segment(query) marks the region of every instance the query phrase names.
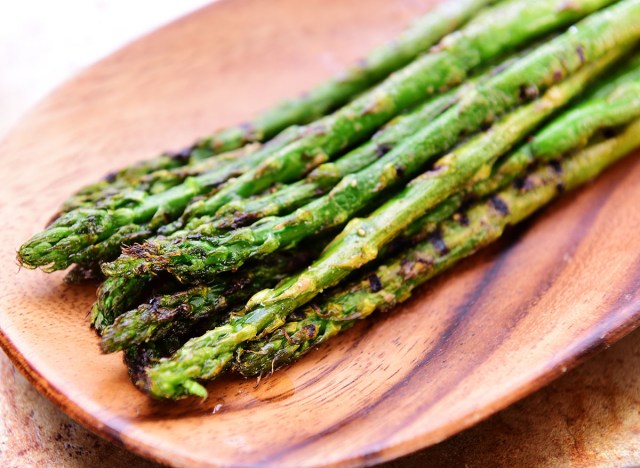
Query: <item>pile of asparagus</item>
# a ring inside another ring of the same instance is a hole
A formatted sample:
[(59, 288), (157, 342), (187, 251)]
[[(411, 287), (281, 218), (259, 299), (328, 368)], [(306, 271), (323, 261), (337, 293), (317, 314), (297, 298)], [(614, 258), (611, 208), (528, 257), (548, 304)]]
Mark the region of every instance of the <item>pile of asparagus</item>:
[(75, 265), (67, 277), (70, 282), (99, 277), (104, 279), (91, 315), (104, 352), (123, 351), (133, 382), (154, 397), (174, 399), (192, 395), (207, 396), (203, 383), (227, 371), (258, 377), (292, 361), (371, 314), (391, 309), (429, 279), (500, 237), (508, 226), (520, 222), (558, 196), (588, 181), (640, 145), (640, 53), (640, 0), (457, 0), (436, 8), (390, 44), (375, 50), (355, 67), (297, 99), (280, 104), (247, 123), (218, 132), (177, 153), (168, 153), (114, 173), (70, 197), (49, 226), (18, 249), (20, 264), (51, 271)]

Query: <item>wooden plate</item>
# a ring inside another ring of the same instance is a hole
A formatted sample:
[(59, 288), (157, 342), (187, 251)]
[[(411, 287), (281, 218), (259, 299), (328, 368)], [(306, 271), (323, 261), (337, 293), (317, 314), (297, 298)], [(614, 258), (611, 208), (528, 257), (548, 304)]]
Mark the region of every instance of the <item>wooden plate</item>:
[(18, 270), (13, 259), (16, 247), (42, 226), (69, 192), (126, 163), (168, 148), (177, 148), (221, 125), (235, 123), (280, 98), (303, 90), (330, 75), (374, 45), (390, 38), (413, 17), (429, 8), (429, 1), (391, 0), (236, 0), (220, 2), (134, 43), (71, 80), (27, 116), (2, 145), (2, 194), (0, 344), (32, 382), (67, 413), (94, 431), (154, 460), (177, 465), (348, 465), (379, 462), (433, 444), (473, 424), (550, 381), (589, 354), (636, 327), (640, 308), (640, 160), (631, 156), (591, 186), (568, 195), (531, 222), (513, 231), (505, 240), (431, 283), (413, 300), (390, 315), (364, 323), (256, 387), (256, 382), (225, 378), (210, 386), (210, 400), (163, 404), (151, 401), (130, 386), (119, 355), (101, 356), (86, 317), (96, 286), (63, 286), (62, 275)]

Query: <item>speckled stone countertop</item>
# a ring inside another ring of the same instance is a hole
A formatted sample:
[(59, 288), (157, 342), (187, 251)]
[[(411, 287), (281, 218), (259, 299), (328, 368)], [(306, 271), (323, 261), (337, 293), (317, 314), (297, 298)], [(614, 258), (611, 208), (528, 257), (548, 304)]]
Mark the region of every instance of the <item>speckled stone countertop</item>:
[[(640, 331), (637, 331), (547, 387), (474, 427), (438, 445), (385, 465), (389, 467), (459, 466), (476, 467), (561, 466), (640, 466)], [(0, 107), (0, 136), (14, 123), (22, 112), (59, 82), (84, 66), (140, 34), (207, 2), (203, 0), (140, 0), (136, 3), (125, 0), (62, 0), (54, 3), (43, 0), (24, 0), (20, 2), (1, 2), (0, 7)], [(128, 466), (143, 467), (155, 465), (99, 438), (72, 421), (32, 387), (0, 351), (0, 467), (58, 466), (102, 468)]]

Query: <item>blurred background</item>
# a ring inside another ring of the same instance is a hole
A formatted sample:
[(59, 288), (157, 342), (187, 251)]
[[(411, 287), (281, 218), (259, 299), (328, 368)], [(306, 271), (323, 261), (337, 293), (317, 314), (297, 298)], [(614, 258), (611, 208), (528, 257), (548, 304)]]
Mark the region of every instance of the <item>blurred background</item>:
[(174, 19), (211, 2), (210, 0), (62, 0), (54, 2), (43, 0), (27, 0), (13, 1), (5, 0), (0, 2), (0, 103), (0, 135), (4, 134), (20, 115), (58, 85), (84, 67), (116, 50), (128, 42)]
[[(386, 465), (390, 467), (461, 466), (578, 466), (640, 466), (640, 330), (549, 386), (473, 428), (437, 446)], [(53, 89), (80, 70), (149, 31), (207, 4), (210, 0), (60, 0), (56, 2), (41, 0), (3, 1), (0, 7), (0, 138), (38, 101)], [(154, 466), (100, 439), (70, 420), (32, 387), (0, 351), (0, 466), (32, 467), (44, 466), (85, 467)]]

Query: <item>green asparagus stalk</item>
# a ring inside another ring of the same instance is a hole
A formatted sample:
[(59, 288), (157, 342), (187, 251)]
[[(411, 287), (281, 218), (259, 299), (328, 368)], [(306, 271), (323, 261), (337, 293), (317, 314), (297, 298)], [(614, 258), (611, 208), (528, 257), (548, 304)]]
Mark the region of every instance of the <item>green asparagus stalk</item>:
[(345, 286), (328, 291), (310, 306), (295, 312), (283, 327), (239, 350), (233, 363), (233, 369), (247, 377), (266, 374), (301, 357), (305, 353), (353, 325), (357, 319), (363, 319), (378, 311), (387, 311), (409, 298), (414, 289), (459, 261), (498, 239), (509, 225), (517, 224), (547, 204), (559, 194), (558, 187), (573, 189), (587, 182), (634, 149), (640, 147), (640, 120), (636, 120), (622, 134), (591, 146), (557, 164), (544, 165), (528, 176), (525, 183), (518, 187), (510, 187), (485, 201), (477, 203), (458, 217), (444, 222), (433, 231), (438, 233), (437, 244), (430, 240), (419, 244)]
[(137, 299), (141, 296), (151, 283), (152, 279), (152, 275), (142, 275), (130, 278), (107, 278), (98, 290), (98, 295), (96, 303), (92, 306), (91, 313), (91, 322), (94, 328), (99, 332), (112, 323), (115, 317), (134, 306)]
[(532, 4), (520, 0), (504, 3), (486, 10), (461, 29), (443, 39), (434, 52), (420, 58), (379, 85), (334, 113), (319, 120), (311, 126), (307, 135), (284, 149), (269, 156), (258, 166), (222, 187), (216, 194), (206, 199), (203, 204), (190, 207), (185, 214), (188, 218), (214, 212), (225, 204), (238, 197), (243, 198), (263, 191), (276, 182), (290, 182), (298, 179), (310, 170), (352, 146), (368, 138), (374, 131), (401, 111), (414, 105), (439, 90), (445, 89), (464, 80), (471, 70), (534, 38), (538, 37), (575, 19), (583, 16), (582, 8), (592, 11), (593, 6), (600, 7), (609, 2), (593, 1), (572, 2), (569, 10), (565, 1), (543, 0)]
[(184, 166), (193, 158), (197, 160), (204, 159), (212, 155), (211, 151), (193, 146), (176, 152), (163, 153), (159, 157), (145, 161), (142, 161), (115, 172), (108, 173), (102, 180), (86, 186), (75, 193), (64, 202), (61, 209), (61, 213), (89, 205), (99, 200), (115, 194), (124, 189), (128, 189), (141, 178), (153, 173), (178, 169)]
[(296, 271), (309, 262), (321, 249), (325, 242), (318, 240), (316, 248), (299, 250), (293, 254), (274, 255), (268, 261), (257, 264), (243, 270), (238, 274), (219, 276), (213, 284), (193, 287), (176, 293), (156, 296), (146, 303), (117, 317), (112, 324), (102, 330), (101, 349), (106, 352), (113, 352), (144, 343), (159, 340), (188, 328), (204, 318), (211, 319), (216, 316), (223, 317), (222, 313), (247, 300), (250, 296), (263, 289), (273, 287), (287, 275)]
[(261, 145), (255, 143), (242, 148), (198, 161), (191, 164), (182, 165), (176, 164), (158, 168), (147, 167), (147, 171), (140, 169), (127, 168), (98, 182), (84, 188), (66, 200), (56, 218), (62, 214), (80, 208), (89, 208), (93, 206), (106, 206), (115, 198), (125, 199), (129, 198), (136, 199), (140, 197), (139, 192), (146, 192), (153, 195), (167, 190), (183, 182), (186, 178), (196, 176), (214, 170), (219, 170), (224, 166), (233, 164), (236, 176), (248, 167), (238, 162), (259, 149)]
[[(210, 286), (200, 286), (184, 291), (156, 297), (132, 310), (124, 313), (115, 318), (114, 322), (102, 330), (101, 348), (105, 352), (113, 352), (151, 341), (162, 339), (196, 322), (201, 318), (216, 315), (222, 318), (222, 313), (232, 306), (249, 297), (263, 287), (272, 287), (277, 282), (271, 282), (270, 278), (260, 275), (256, 283), (239, 282), (240, 288), (235, 288), (227, 278)], [(189, 316), (189, 321), (181, 320), (183, 316)], [(233, 296), (233, 301), (228, 300), (228, 296)]]
[(129, 189), (141, 179), (155, 172), (169, 171), (196, 163), (213, 155), (237, 149), (248, 143), (267, 141), (288, 127), (307, 123), (333, 110), (380, 81), (396, 70), (405, 66), (434, 44), (442, 37), (462, 25), (482, 8), (494, 2), (489, 0), (460, 0), (443, 4), (427, 14), (392, 42), (376, 49), (366, 58), (333, 79), (320, 85), (299, 98), (283, 102), (259, 115), (254, 121), (219, 131), (201, 140), (193, 146), (177, 152), (163, 154), (157, 158), (139, 163), (109, 175), (99, 182), (86, 187), (67, 200), (63, 206), (63, 212), (90, 204), (125, 189)]
[[(172, 237), (196, 230), (201, 234), (212, 235), (245, 225), (268, 216), (273, 216), (302, 205), (330, 190), (341, 178), (348, 174), (362, 169), (378, 159), (405, 138), (418, 131), (425, 121), (430, 121), (452, 106), (469, 87), (463, 86), (455, 92), (451, 91), (428, 101), (409, 114), (395, 118), (384, 127), (368, 142), (345, 155), (334, 162), (324, 163), (312, 171), (305, 179), (276, 191), (258, 197), (236, 200), (225, 205), (212, 216), (203, 216), (191, 219), (181, 232), (174, 233)], [(194, 202), (193, 206), (202, 202)]]
[(608, 75), (606, 83), (595, 86), (588, 92), (587, 96), (597, 98), (612, 94), (612, 92), (622, 84), (632, 81), (637, 81), (640, 77), (640, 54), (636, 51), (626, 58)]
[[(355, 213), (364, 208), (380, 192), (398, 185), (407, 178), (416, 174), (435, 156), (453, 146), (463, 133), (475, 130), (490, 118), (517, 103), (528, 90), (543, 88), (575, 69), (580, 69), (585, 60), (589, 61), (604, 54), (610, 48), (615, 49), (600, 61), (582, 68), (575, 76), (568, 79), (569, 84), (558, 89), (569, 90), (567, 97), (572, 98), (586, 86), (590, 80), (626, 49), (623, 45), (640, 37), (640, 3), (624, 1), (600, 14), (594, 14), (565, 34), (558, 37), (468, 94), (465, 99), (371, 165), (357, 173), (348, 175), (328, 194), (284, 217), (267, 219), (249, 228), (240, 229), (222, 237), (185, 237), (169, 241), (157, 240), (139, 247), (112, 263), (103, 265), (103, 272), (108, 275), (129, 275), (141, 271), (168, 271), (183, 282), (201, 282), (220, 272), (241, 266), (247, 259), (262, 256), (282, 248), (290, 248), (309, 235), (344, 223)], [(567, 102), (562, 99), (554, 100), (551, 94), (531, 112), (529, 126), (536, 126)], [(624, 29), (619, 21), (626, 17), (629, 21)]]
[(401, 192), (365, 219), (352, 219), (343, 231), (308, 269), (282, 282), (277, 288), (264, 290), (252, 297), (246, 306), (247, 315), (231, 318), (228, 324), (216, 328), (188, 342), (169, 359), (164, 359), (148, 370), (148, 392), (154, 396), (162, 398), (179, 398), (190, 394), (204, 396), (207, 390), (196, 380), (208, 380), (215, 377), (227, 367), (236, 349), (262, 333), (269, 333), (282, 325), (287, 315), (310, 301), (322, 291), (337, 284), (352, 272), (376, 259), (379, 251), (415, 220), (460, 189), (470, 180), (488, 167), (524, 135), (530, 132), (539, 119), (538, 115), (557, 108), (578, 94), (586, 84), (585, 69), (548, 90), (542, 98), (518, 109), (494, 126), (489, 132), (479, 135), (438, 162), (433, 169), (415, 179)]
[[(329, 157), (370, 136), (376, 129), (402, 110), (410, 107), (441, 88), (450, 86), (463, 80), (471, 69), (510, 49), (583, 16), (613, 0), (574, 0), (569, 9), (565, 0), (540, 0), (533, 5), (523, 0), (518, 0), (494, 8), (479, 16), (456, 34), (448, 36), (440, 43), (438, 50), (419, 59), (372, 90), (335, 113), (306, 129), (303, 137), (267, 158), (259, 165), (218, 190), (210, 199), (227, 202), (236, 196), (248, 196), (264, 190), (277, 181), (290, 181), (323, 162)], [(151, 231), (179, 216), (191, 199), (216, 187), (220, 177), (208, 173), (187, 180), (182, 184), (165, 192), (147, 197), (125, 208), (113, 209), (79, 209), (65, 214), (44, 231), (36, 235), (18, 250), (18, 259), (25, 266), (42, 268), (48, 271), (67, 267), (72, 263), (88, 262), (85, 249), (112, 236), (123, 226), (145, 225), (140, 230)], [(548, 65), (557, 64), (560, 75), (594, 56), (600, 55), (611, 45), (606, 41), (595, 42), (591, 36), (584, 37), (585, 46), (578, 42), (585, 34), (577, 34), (575, 39), (567, 39), (553, 51), (559, 58), (547, 57)], [(591, 34), (605, 34), (614, 43), (633, 34), (638, 27), (633, 25), (635, 0), (625, 0), (611, 10), (611, 19), (598, 15), (599, 20), (582, 29)], [(618, 34), (610, 32), (612, 22), (621, 27)], [(563, 56), (570, 66), (566, 67), (559, 61)]]
[(640, 117), (640, 63), (637, 68), (622, 78), (632, 79), (625, 83), (618, 84), (617, 88), (609, 89), (609, 94), (597, 94), (598, 99), (589, 100), (568, 111), (563, 117), (547, 127), (530, 142), (493, 169), (493, 176), (477, 182), (471, 191), (477, 196), (483, 196), (494, 191), (497, 187), (497, 180), (501, 184), (512, 181), (519, 177), (523, 170), (532, 165), (536, 160), (548, 161), (576, 148), (584, 146), (595, 133), (603, 128), (610, 128), (625, 124), (634, 119)]

